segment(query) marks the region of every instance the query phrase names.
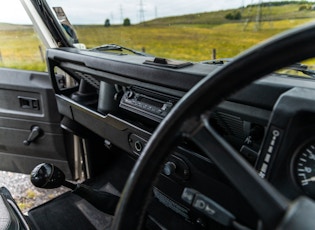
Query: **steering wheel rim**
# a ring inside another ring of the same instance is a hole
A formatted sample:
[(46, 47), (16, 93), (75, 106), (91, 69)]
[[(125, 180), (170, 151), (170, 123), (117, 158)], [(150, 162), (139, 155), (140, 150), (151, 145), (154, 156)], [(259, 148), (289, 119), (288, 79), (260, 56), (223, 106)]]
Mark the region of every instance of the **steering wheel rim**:
[[(198, 140), (202, 133), (208, 132), (212, 138), (215, 147), (219, 147), (229, 155), (230, 161), (234, 161), (237, 170), (243, 170), (246, 182), (249, 177), (250, 183), (256, 184), (252, 187), (253, 193), (260, 194), (262, 189), (263, 196), (271, 203), (271, 211), (267, 216), (262, 212), (258, 212), (258, 214), (268, 227), (274, 228), (280, 223), (290, 203), (269, 184), (258, 176), (248, 163), (238, 157), (231, 147), (210, 128), (200, 114), (205, 114), (204, 112), (217, 106), (222, 100), (241, 88), (273, 71), (311, 57), (315, 56), (315, 23), (311, 23), (284, 33), (254, 47), (243, 53), (222, 68), (220, 68), (208, 75), (194, 86), (176, 105), (168, 115), (160, 124), (152, 135), (138, 160), (135, 165), (127, 181), (122, 193), (121, 198), (117, 207), (113, 224), (111, 229), (141, 229), (144, 221), (145, 210), (150, 198), (151, 189), (163, 164), (170, 152), (170, 149), (178, 139), (185, 135), (194, 140), (199, 144), (203, 141)], [(218, 168), (222, 167), (226, 169), (219, 160), (213, 156), (209, 156), (212, 161), (216, 163)], [(229, 181), (233, 180), (233, 175), (227, 175)], [(242, 193), (242, 187), (236, 187), (237, 190)], [(252, 207), (257, 211), (260, 207)], [(261, 203), (257, 205), (266, 205)]]

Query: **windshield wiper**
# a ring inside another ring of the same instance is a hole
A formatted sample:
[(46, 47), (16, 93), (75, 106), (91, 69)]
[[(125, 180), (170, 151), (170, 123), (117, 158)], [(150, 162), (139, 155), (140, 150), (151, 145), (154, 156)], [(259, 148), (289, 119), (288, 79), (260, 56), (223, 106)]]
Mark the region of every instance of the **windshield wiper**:
[(89, 49), (91, 51), (121, 51), (121, 52), (125, 50), (137, 55), (144, 56), (153, 57), (153, 56), (146, 53), (135, 50), (129, 48), (114, 44), (106, 44), (104, 45), (103, 45)]
[(203, 64), (224, 64), (228, 62), (230, 62), (234, 59), (232, 58), (222, 58), (218, 59), (213, 59), (200, 62)]
[(296, 63), (294, 64), (289, 66), (284, 69), (288, 69), (300, 72), (310, 77), (315, 78), (315, 71), (310, 69), (309, 68), (308, 66), (300, 63)]

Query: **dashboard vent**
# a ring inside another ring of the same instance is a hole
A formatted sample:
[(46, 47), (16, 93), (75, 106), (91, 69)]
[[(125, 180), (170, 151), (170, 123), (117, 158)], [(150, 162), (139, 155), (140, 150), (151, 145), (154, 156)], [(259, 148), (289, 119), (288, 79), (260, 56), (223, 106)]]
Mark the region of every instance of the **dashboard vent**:
[(244, 122), (240, 117), (233, 115), (221, 112), (214, 112), (211, 117), (211, 121), (210, 121), (213, 127), (231, 144), (237, 149), (240, 149), (246, 137), (246, 134), (244, 128)]

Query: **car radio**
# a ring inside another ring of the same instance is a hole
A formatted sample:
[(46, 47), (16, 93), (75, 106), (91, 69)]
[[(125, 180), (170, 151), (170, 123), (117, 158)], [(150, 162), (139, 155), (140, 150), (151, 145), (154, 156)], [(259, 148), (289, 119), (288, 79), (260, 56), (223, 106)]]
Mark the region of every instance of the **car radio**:
[(123, 96), (120, 102), (120, 107), (127, 110), (148, 118), (155, 121), (160, 122), (168, 113), (174, 105), (179, 99), (172, 96), (163, 94), (159, 94), (145, 89), (133, 87), (125, 91)]

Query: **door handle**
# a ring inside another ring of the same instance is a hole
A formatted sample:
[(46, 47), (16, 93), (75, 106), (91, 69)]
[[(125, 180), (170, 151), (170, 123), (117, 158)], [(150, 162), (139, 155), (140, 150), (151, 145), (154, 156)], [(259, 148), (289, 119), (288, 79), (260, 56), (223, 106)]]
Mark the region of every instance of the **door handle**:
[(23, 141), (23, 144), (27, 146), (31, 144), (32, 142), (36, 141), (39, 137), (43, 135), (43, 133), (42, 129), (38, 126), (34, 126), (31, 128), (31, 132), (26, 140)]

